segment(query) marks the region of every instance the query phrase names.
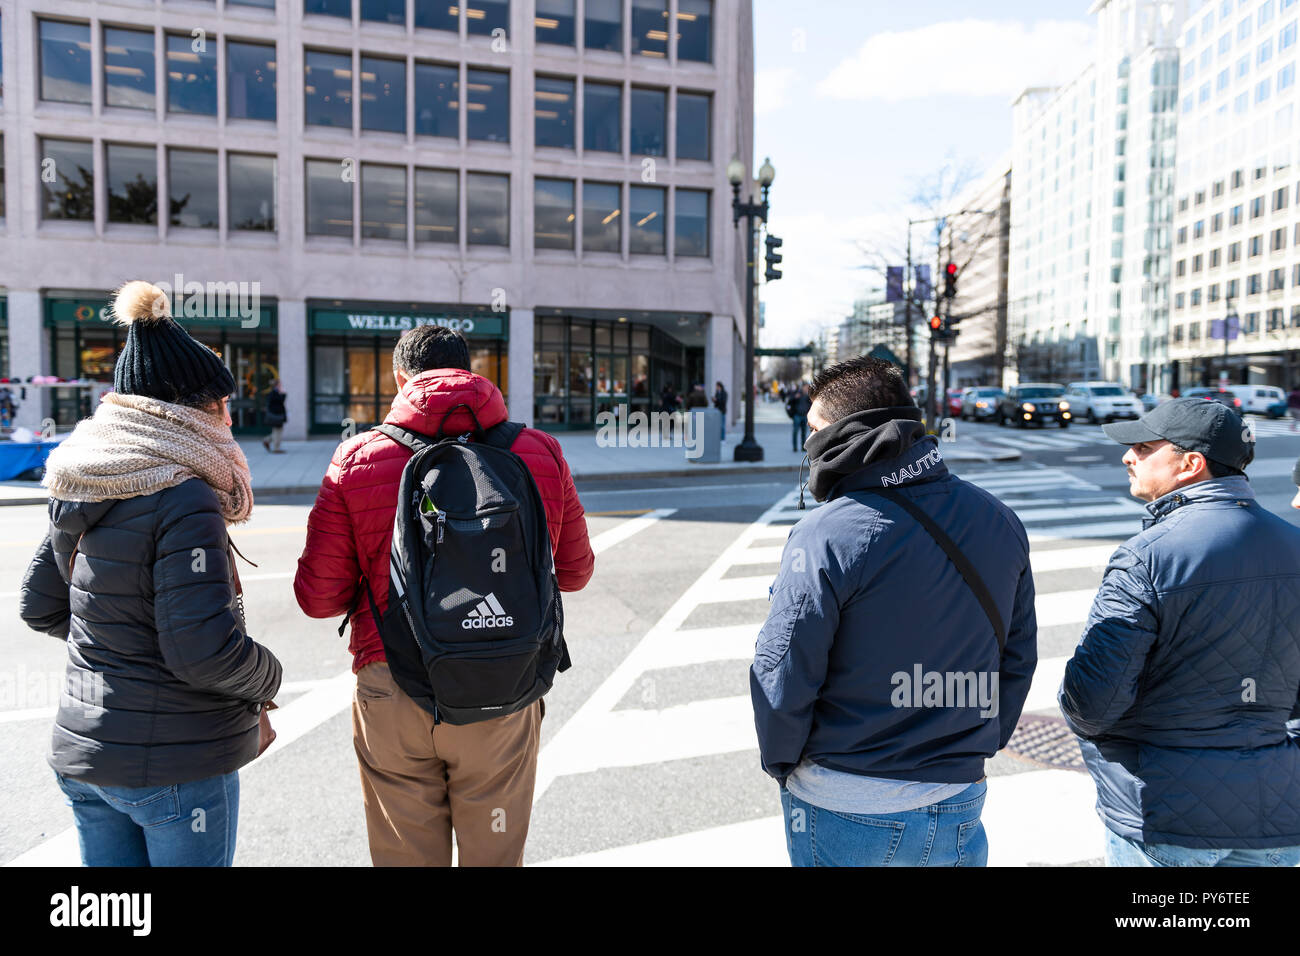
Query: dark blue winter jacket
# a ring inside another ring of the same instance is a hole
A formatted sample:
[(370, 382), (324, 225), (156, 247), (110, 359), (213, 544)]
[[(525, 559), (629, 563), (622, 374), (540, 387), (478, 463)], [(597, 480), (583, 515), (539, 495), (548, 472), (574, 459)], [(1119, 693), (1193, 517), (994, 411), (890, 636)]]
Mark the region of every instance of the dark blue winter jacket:
[[(920, 435), (894, 443), (891, 456), (870, 461), (836, 480), (823, 505), (795, 524), (786, 544), (751, 671), (751, 690), (763, 770), (782, 782), (803, 758), (832, 769), (876, 777), (944, 783), (975, 782), (984, 775), (984, 761), (1007, 743), (1023, 707), (1037, 659), (1033, 585), (1026, 534), (1015, 514), (989, 493), (948, 473), (934, 438)], [(1000, 660), (994, 627), (970, 587), (929, 533), (897, 505), (863, 488), (891, 486), (927, 513), (977, 566), (994, 598), (1009, 636)], [(995, 708), (981, 707), (979, 688), (999, 692)], [(810, 456), (823, 432), (809, 440)]]
[(1084, 757), (1098, 788), (1098, 812), (1109, 829), (1133, 840), (1200, 848), (1265, 848), (1300, 844), (1300, 723), (1300, 685), (1300, 530), (1260, 506), (1244, 476), (1196, 483), (1147, 505), (1153, 517), (1112, 556), (1078, 648), (1067, 666), (1059, 698), (1066, 720), (1080, 737)]

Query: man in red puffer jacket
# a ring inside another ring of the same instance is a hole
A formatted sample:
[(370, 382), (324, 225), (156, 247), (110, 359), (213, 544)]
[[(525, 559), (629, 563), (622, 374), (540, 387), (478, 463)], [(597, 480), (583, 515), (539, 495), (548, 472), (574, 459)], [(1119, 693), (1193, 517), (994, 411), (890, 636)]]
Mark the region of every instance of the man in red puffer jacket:
[[(388, 604), (390, 546), (400, 480), (411, 451), (379, 432), (367, 430), (338, 446), (308, 520), (307, 538), (293, 585), (299, 606), (310, 618), (340, 617), (356, 607), (349, 647), (357, 680), (352, 712), (355, 749), (359, 760), (371, 857), (374, 865), (450, 865), (454, 827), (461, 865), (521, 865), (531, 811), (544, 701), (510, 715), (461, 726), (438, 722), (395, 685), (361, 580), (368, 579), (382, 615)], [(422, 326), (402, 336), (394, 351), (394, 371), (399, 391), (385, 422), (425, 435), (471, 432), (475, 423), (459, 403), (469, 407), (484, 430), (508, 419), (503, 395), (493, 383), (471, 372), (467, 343), (458, 333), (439, 326)], [(525, 427), (511, 447), (535, 479), (544, 506), (560, 591), (577, 591), (586, 585), (595, 569), (583, 509), (557, 440), (545, 433)]]

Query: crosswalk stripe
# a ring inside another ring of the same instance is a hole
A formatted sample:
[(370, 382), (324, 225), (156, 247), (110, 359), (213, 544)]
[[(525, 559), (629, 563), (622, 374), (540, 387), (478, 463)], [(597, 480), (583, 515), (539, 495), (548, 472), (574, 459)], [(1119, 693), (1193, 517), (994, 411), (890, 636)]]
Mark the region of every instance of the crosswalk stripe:
[(1136, 504), (1118, 499), (1113, 499), (1108, 504), (1081, 504), (1068, 507), (1051, 507), (1014, 509), (1023, 523), (1028, 524), (1032, 522), (1050, 521), (1086, 517), (1096, 517), (1143, 513), (1143, 509)]
[(1059, 713), (1059, 706), (1057, 702), (1057, 694), (1064, 676), (1065, 666), (1070, 658), (1063, 656), (1039, 658), (1036, 666), (1024, 707), (1023, 713), (1048, 710)]
[(1050, 626), (1083, 623), (1086, 619), (1097, 592), (1096, 587), (1078, 590), (1050, 592), (1045, 594), (1037, 594), (1035, 604), (1037, 624), (1039, 628)]
[(684, 865), (758, 867), (790, 866), (785, 847), (784, 818), (776, 816), (746, 822), (729, 824), (645, 842), (627, 845), (571, 857), (546, 861), (536, 865), (549, 867), (570, 866), (630, 867), (679, 867)]
[(1076, 771), (1053, 769), (988, 777), (988, 791), (982, 817), (989, 843), (989, 866), (1024, 866), (1030, 864), (1063, 865), (1101, 857), (1104, 852), (1104, 829), (1095, 811), (1096, 789), (1090, 776)]
[(752, 661), (761, 624), (756, 623), (712, 628), (691, 629), (674, 632), (647, 654), (646, 671), (662, 668), (690, 666), (696, 664), (732, 660)]
[(1030, 556), (1031, 566), (1034, 574), (1063, 570), (1090, 568), (1104, 568), (1115, 550), (1114, 545), (1096, 545), (1094, 546), (1082, 546), (1046, 551), (1036, 551), (1031, 548)]
[(774, 578), (770, 575), (720, 579), (707, 594), (701, 598), (700, 603), (716, 603), (760, 599), (767, 599)]
[(1132, 519), (1121, 521), (1073, 524), (1047, 527), (1028, 532), (1028, 538), (1031, 546), (1038, 541), (1049, 541), (1054, 539), (1098, 537), (1126, 540), (1142, 530), (1139, 516), (1135, 515)]
[(738, 565), (750, 564), (780, 562), (785, 547), (781, 546), (773, 546), (753, 547), (744, 552), (734, 563)]

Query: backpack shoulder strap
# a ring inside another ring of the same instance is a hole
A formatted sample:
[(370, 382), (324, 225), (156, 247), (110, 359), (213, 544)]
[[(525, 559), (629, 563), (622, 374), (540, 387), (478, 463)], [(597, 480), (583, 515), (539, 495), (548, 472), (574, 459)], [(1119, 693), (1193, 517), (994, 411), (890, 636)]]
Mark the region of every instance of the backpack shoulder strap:
[(416, 453), (435, 444), (428, 437), (401, 427), (388, 423), (384, 423), (374, 426), (374, 430), (383, 434)]
[(983, 579), (973, 564), (940, 526), (911, 500), (894, 490), (881, 487), (868, 487), (860, 490), (878, 494), (895, 503), (912, 516), (945, 552), (979, 601), (994, 629), (998, 644), (1000, 658), (1005, 651), (1006, 633), (1004, 624), (993, 597)]
[(509, 450), (524, 428), (524, 423), (504, 421), (486, 430), (481, 440), (485, 444), (502, 449)]

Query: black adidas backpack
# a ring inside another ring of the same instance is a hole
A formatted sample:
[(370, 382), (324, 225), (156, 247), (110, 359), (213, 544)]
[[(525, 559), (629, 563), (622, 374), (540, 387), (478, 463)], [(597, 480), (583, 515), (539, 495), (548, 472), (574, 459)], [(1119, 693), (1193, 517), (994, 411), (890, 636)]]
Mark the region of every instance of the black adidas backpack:
[(533, 476), (510, 447), (524, 425), (507, 421), (484, 431), (467, 405), (456, 405), (444, 418), (463, 406), (475, 421), (475, 431), (455, 437), (425, 436), (385, 423), (375, 428), (413, 451), (401, 477), (392, 541), (388, 608), (381, 617), (368, 581), (365, 587), (395, 683), (423, 708), (449, 724), (466, 724), (515, 713), (543, 696), (570, 662), (562, 632), (563, 614), (543, 504)]

